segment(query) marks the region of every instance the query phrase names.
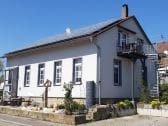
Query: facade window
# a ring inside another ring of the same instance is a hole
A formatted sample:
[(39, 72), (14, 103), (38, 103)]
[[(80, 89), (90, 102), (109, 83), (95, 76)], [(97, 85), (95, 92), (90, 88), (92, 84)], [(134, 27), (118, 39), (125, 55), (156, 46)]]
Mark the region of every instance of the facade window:
[(62, 61), (58, 61), (60, 62), (55, 62), (54, 65), (54, 85), (61, 85), (62, 73)]
[(114, 59), (114, 85), (117, 86), (121, 86), (122, 84), (122, 76), (121, 65), (121, 61), (116, 59)]
[(30, 85), (30, 66), (26, 66), (25, 69), (25, 74), (24, 85), (25, 87), (29, 87)]
[(82, 58), (76, 58), (78, 59), (74, 59), (73, 62), (73, 80), (76, 84), (80, 84), (82, 81)]
[(38, 77), (38, 86), (43, 86), (44, 84), (45, 70), (45, 64), (39, 64)]
[(118, 46), (123, 46), (127, 44), (128, 39), (128, 35), (126, 33), (122, 32), (118, 32)]

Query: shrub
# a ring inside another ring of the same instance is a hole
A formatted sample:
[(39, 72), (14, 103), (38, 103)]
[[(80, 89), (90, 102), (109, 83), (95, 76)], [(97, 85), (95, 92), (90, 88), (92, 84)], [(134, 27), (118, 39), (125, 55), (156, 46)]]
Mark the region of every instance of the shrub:
[(82, 111), (86, 109), (85, 105), (83, 104), (81, 104), (75, 101), (71, 101), (73, 102), (69, 102), (69, 104), (67, 104), (68, 109), (69, 109), (73, 112)]
[(140, 102), (147, 103), (149, 103), (151, 100), (149, 91), (147, 85), (144, 81), (142, 81), (140, 89)]
[(81, 111), (85, 110), (86, 108), (87, 107), (83, 104), (78, 104), (78, 110)]
[(59, 106), (58, 104), (56, 108), (59, 109), (65, 109), (65, 105), (64, 104), (60, 104)]
[(73, 110), (72, 107), (73, 103), (74, 105), (72, 98), (72, 93), (73, 83), (68, 83), (70, 84), (64, 84), (64, 88), (66, 92), (65, 95), (64, 101), (65, 111), (66, 114), (71, 115)]
[(153, 100), (151, 103), (153, 109), (157, 108), (158, 110), (160, 108), (160, 104), (161, 104), (159, 100)]
[(165, 84), (161, 84), (160, 87), (160, 97), (161, 101), (166, 102), (164, 103), (168, 104), (168, 84), (166, 82)]
[(122, 108), (126, 107), (125, 106), (125, 103), (121, 101), (117, 103), (117, 107)]
[(128, 100), (124, 100), (124, 104), (126, 108), (133, 107), (132, 102)]

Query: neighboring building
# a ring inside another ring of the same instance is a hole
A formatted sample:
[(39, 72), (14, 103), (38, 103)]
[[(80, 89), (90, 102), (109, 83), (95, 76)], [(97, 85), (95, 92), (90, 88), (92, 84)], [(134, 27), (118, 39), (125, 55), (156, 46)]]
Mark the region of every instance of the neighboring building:
[(164, 41), (165, 42), (160, 42), (156, 44), (155, 45), (155, 46), (160, 58), (159, 61), (158, 72), (159, 78), (159, 82), (160, 84), (167, 83), (168, 83), (168, 42)]
[(135, 16), (128, 16), (128, 9), (127, 5), (123, 5), (122, 18), (117, 20), (110, 20), (84, 28), (72, 31), (68, 28), (63, 34), (49, 38), (31, 46), (16, 50), (8, 53), (3, 56), (7, 58), (7, 68), (6, 77), (7, 79), (6, 84), (11, 85), (11, 93), (15, 96), (29, 97), (39, 102), (44, 92), (44, 82), (48, 79), (52, 81), (52, 85), (49, 89), (49, 103), (60, 104), (63, 100), (64, 95), (63, 84), (71, 81), (75, 82), (72, 94), (73, 98), (84, 103), (86, 98), (88, 92), (86, 84), (89, 80), (95, 82), (95, 87), (91, 91), (95, 100), (103, 103), (118, 99), (127, 98), (138, 98), (139, 94), (140, 86), (143, 80), (147, 82), (149, 89), (152, 89), (156, 82), (156, 74), (155, 63), (146, 56), (153, 53), (153, 46), (137, 20)]

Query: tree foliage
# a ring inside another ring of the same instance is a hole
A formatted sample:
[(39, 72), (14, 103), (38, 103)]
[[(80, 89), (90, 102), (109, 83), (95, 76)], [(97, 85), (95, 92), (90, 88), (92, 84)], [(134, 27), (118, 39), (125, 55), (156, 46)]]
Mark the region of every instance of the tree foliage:
[(4, 82), (4, 75), (1, 75), (0, 78), (0, 83)]
[(164, 103), (168, 104), (168, 84), (166, 82), (165, 84), (161, 84), (160, 87), (160, 97), (161, 101), (166, 102)]
[(65, 91), (66, 91), (64, 100), (65, 112), (66, 114), (71, 115), (72, 113), (72, 105), (73, 101), (72, 96), (72, 92), (73, 84), (65, 84), (64, 87)]
[(140, 102), (147, 103), (149, 103), (151, 100), (150, 94), (146, 83), (143, 81), (142, 81), (140, 89)]

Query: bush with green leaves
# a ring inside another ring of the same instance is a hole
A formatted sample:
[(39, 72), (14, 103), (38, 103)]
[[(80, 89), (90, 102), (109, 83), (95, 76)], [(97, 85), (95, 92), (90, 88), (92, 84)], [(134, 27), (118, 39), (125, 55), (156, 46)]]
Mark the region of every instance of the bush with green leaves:
[(149, 89), (148, 91), (147, 83), (143, 81), (142, 81), (140, 89), (140, 102), (146, 103), (150, 103), (151, 99)]
[(161, 84), (160, 87), (160, 97), (161, 101), (165, 103), (166, 104), (168, 104), (168, 84), (166, 82), (165, 84)]
[(72, 96), (73, 83), (69, 83), (71, 84), (65, 84), (64, 86), (65, 92), (66, 90), (64, 101), (64, 105), (63, 105), (65, 109), (65, 113), (69, 115), (73, 114), (71, 113), (73, 112), (85, 110), (86, 108), (84, 104), (81, 104), (75, 101), (73, 101)]
[(59, 106), (58, 104), (56, 108), (59, 109), (65, 109), (65, 105), (63, 104), (59, 104)]
[(126, 108), (132, 108), (133, 107), (132, 102), (128, 100), (124, 100), (124, 104)]
[(73, 110), (72, 105), (73, 105), (72, 92), (73, 87), (73, 83), (68, 83), (70, 84), (64, 84), (64, 88), (66, 92), (65, 93), (64, 103), (65, 111), (66, 114), (71, 115)]
[(151, 104), (153, 109), (157, 108), (158, 110), (160, 108), (160, 104), (161, 104), (159, 100), (155, 99), (151, 102)]
[(78, 104), (78, 110), (81, 111), (85, 110), (86, 108), (87, 107), (83, 104)]

